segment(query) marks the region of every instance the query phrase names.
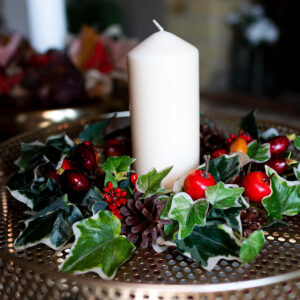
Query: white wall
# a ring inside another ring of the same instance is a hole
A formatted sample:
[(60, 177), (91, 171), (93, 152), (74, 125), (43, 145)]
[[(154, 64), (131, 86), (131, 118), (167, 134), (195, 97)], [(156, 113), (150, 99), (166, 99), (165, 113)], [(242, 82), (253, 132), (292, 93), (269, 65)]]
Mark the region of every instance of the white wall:
[(5, 27), (11, 30), (17, 31), (26, 37), (28, 36), (28, 27), (26, 13), (26, 1), (24, 0), (0, 0), (2, 2), (0, 6), (1, 10), (1, 13), (4, 24)]

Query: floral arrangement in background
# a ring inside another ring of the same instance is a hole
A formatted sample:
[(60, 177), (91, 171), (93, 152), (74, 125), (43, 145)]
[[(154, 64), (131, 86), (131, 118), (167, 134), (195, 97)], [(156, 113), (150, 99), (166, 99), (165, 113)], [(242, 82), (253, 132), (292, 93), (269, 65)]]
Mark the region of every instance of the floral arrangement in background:
[(269, 18), (265, 16), (265, 11), (262, 5), (256, 4), (246, 4), (241, 7), (241, 10), (230, 13), (227, 17), (227, 22), (235, 28), (241, 36), (252, 46), (257, 46), (263, 44), (272, 44), (276, 42), (279, 38), (279, 31), (275, 23)]
[(112, 24), (104, 32), (100, 33), (92, 27), (84, 26), (79, 34), (70, 36), (68, 45), (65, 51), (50, 50), (46, 53), (40, 54), (35, 52), (25, 39), (17, 34), (0, 35), (0, 105), (6, 107), (24, 107), (39, 108), (62, 107), (84, 103), (97, 99), (103, 100), (113, 92), (115, 79), (120, 80), (126, 79), (126, 53), (137, 44), (137, 40), (126, 38), (123, 34), (120, 26)]

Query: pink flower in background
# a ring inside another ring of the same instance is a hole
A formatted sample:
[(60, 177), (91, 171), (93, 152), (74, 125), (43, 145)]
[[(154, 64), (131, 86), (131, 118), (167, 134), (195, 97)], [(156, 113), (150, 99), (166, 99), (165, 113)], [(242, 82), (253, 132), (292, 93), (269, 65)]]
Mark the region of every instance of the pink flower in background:
[(18, 34), (14, 34), (6, 45), (1, 45), (0, 43), (0, 66), (4, 67), (5, 66), (6, 66), (17, 50), (20, 44), (22, 39), (20, 35)]
[(130, 40), (124, 39), (119, 39), (117, 40), (106, 35), (101, 35), (100, 37), (101, 41), (108, 52), (110, 58), (113, 65), (116, 70), (126, 70), (127, 66), (127, 53), (133, 48), (137, 45), (138, 41), (135, 39), (128, 39)]

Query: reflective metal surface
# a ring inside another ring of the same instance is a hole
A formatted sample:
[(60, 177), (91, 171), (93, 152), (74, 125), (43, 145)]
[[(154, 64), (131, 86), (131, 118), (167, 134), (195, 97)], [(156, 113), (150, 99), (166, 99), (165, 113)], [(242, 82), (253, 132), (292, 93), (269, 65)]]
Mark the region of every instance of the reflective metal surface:
[[(165, 299), (216, 299), (220, 300), (249, 299), (300, 299), (300, 216), (285, 219), (290, 226), (273, 228), (265, 232), (267, 244), (254, 262), (243, 266), (237, 261), (222, 261), (210, 272), (203, 270), (193, 261), (183, 256), (173, 248), (159, 254), (150, 249), (136, 251), (131, 259), (123, 266), (119, 270), (115, 279), (111, 282), (103, 281), (92, 273), (79, 276), (74, 276), (57, 271), (57, 266), (67, 254), (69, 249), (57, 252), (43, 245), (39, 245), (17, 252), (13, 247), (14, 240), (23, 228), (22, 221), (26, 207), (12, 198), (6, 190), (2, 189), (1, 193), (0, 214), (0, 299)], [(65, 131), (71, 136), (76, 136), (85, 124), (97, 119), (89, 118), (78, 121), (60, 124), (27, 133), (10, 140), (0, 146), (0, 180), (3, 185), (8, 175), (16, 170), (13, 163), (19, 155), (20, 143), (46, 139), (49, 135)], [(214, 114), (209, 114), (212, 119), (224, 129), (231, 133), (238, 125), (238, 119)], [(117, 118), (111, 126), (112, 130), (129, 124), (128, 113), (118, 113)], [(283, 134), (296, 132), (295, 130), (281, 125), (266, 123), (260, 123), (264, 127), (275, 126)]]

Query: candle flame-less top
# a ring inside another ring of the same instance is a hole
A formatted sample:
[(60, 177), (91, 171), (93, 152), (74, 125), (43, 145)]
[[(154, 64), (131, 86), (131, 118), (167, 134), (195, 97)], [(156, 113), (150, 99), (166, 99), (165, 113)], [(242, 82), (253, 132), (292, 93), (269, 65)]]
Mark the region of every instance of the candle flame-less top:
[(129, 52), (128, 56), (131, 57), (138, 58), (140, 57), (144, 59), (146, 57), (152, 60), (166, 59), (167, 58), (172, 59), (172, 57), (175, 57), (189, 55), (192, 53), (198, 57), (198, 49), (194, 46), (185, 41), (173, 34), (169, 32), (165, 31), (159, 31), (150, 36)]

